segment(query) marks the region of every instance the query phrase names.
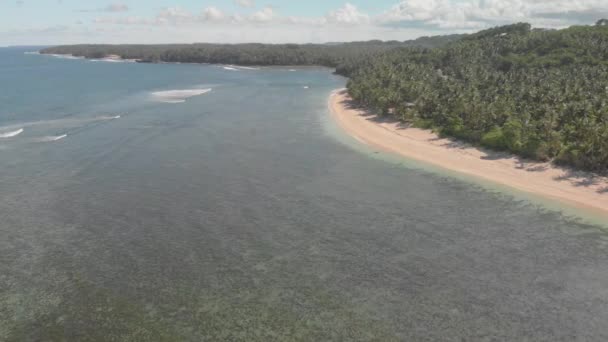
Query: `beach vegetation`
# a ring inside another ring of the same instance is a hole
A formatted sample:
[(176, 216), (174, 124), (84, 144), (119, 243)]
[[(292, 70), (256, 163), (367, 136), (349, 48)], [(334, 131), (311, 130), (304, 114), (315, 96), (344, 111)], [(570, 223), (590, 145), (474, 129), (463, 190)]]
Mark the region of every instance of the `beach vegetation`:
[[(431, 48), (412, 47), (395, 49), (381, 53), (372, 61), (364, 63), (352, 73), (348, 88), (353, 99), (375, 111), (428, 128), (432, 127), (443, 135), (457, 138), (493, 149), (507, 151), (531, 159), (555, 162), (582, 169), (600, 172), (608, 172), (608, 26), (601, 19), (595, 26), (576, 26), (560, 30), (531, 29), (531, 25), (523, 23), (493, 28), (470, 35), (441, 47)], [(411, 107), (403, 108), (402, 103), (412, 103)]]

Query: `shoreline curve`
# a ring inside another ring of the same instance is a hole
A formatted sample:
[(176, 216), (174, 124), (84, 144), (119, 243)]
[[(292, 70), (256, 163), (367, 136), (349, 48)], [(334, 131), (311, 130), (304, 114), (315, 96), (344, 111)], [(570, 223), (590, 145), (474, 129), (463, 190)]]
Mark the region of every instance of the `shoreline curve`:
[(582, 209), (591, 211), (608, 219), (608, 178), (585, 172), (555, 166), (550, 163), (527, 160), (508, 153), (485, 150), (451, 138), (442, 138), (430, 130), (415, 128), (393, 119), (385, 119), (357, 106), (352, 100), (345, 89), (338, 89), (331, 93), (328, 103), (330, 113), (332, 118), (342, 130), (361, 143), (398, 155), (442, 168), (478, 178), (528, 193), (554, 200)]

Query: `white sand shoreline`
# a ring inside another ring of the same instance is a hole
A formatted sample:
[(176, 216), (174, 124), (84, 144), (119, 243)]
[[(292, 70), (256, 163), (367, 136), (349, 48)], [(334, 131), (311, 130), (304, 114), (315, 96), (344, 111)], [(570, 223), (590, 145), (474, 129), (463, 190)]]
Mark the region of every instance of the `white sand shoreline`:
[(375, 115), (353, 106), (344, 88), (333, 92), (328, 103), (332, 117), (338, 125), (356, 140), (371, 146), (409, 158), (513, 188), (522, 191), (554, 200), (599, 214), (608, 218), (608, 178), (558, 167), (551, 164), (525, 160), (509, 154), (484, 150), (452, 139), (441, 138), (430, 130), (407, 127), (399, 122), (378, 119)]

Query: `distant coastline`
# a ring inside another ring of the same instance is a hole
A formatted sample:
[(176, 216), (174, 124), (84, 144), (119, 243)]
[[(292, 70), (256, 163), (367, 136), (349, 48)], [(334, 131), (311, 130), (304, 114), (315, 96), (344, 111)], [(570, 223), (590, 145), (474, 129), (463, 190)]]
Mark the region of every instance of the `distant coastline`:
[(344, 88), (332, 92), (328, 103), (332, 118), (346, 132), (362, 143), (393, 153), (440, 167), (483, 179), (519, 190), (555, 200), (580, 208), (586, 209), (608, 217), (608, 178), (585, 172), (561, 168), (548, 163), (525, 160), (509, 154), (483, 150), (452, 139), (442, 138), (431, 131), (410, 127), (401, 122), (390, 120), (384, 120), (364, 109), (358, 108), (353, 102)]
[(79, 56), (71, 54), (63, 54), (45, 53), (41, 51), (35, 51), (33, 52), (26, 52), (26, 54), (39, 55), (46, 55), (55, 57), (59, 58), (72, 59), (86, 59), (92, 61), (118, 62), (143, 63), (144, 61), (137, 59), (125, 59), (118, 55), (111, 54), (100, 58), (90, 58), (82, 56)]
[(300, 65), (296, 64), (278, 65), (271, 65), (231, 64), (219, 63), (197, 62), (179, 62), (159, 61), (155, 61), (140, 59), (125, 59), (118, 55), (107, 55), (100, 58), (96, 58), (81, 56), (70, 54), (62, 54), (48, 53), (40, 51), (32, 51), (25, 54), (36, 55), (44, 55), (67, 59), (76, 59), (92, 61), (117, 62), (130, 63), (155, 64), (182, 65), (215, 65), (227, 68), (233, 67), (242, 70), (254, 70), (279, 68), (284, 69), (289, 69), (289, 71), (294, 71), (308, 69), (320, 69), (335, 70), (331, 67), (322, 65)]
[(425, 48), (432, 48), (442, 46), (466, 36), (459, 34), (445, 36), (423, 37), (414, 40), (400, 41), (383, 41), (377, 40), (322, 44), (269, 44), (253, 43), (231, 44), (198, 43), (188, 44), (159, 44), (151, 45), (133, 44), (119, 45), (97, 44), (66, 45), (42, 48), (39, 52), (43, 54), (70, 56), (65, 58), (101, 59), (105, 61), (135, 61), (139, 63), (150, 63), (154, 64), (169, 63), (179, 63), (229, 65), (235, 65), (243, 67), (322, 67), (333, 68), (336, 74), (348, 76), (362, 63), (378, 55), (391, 50), (408, 47)]

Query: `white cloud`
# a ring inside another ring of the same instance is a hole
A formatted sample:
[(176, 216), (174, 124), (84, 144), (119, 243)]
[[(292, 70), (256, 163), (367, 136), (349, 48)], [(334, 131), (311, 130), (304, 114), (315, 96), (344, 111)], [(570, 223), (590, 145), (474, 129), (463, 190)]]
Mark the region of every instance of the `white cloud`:
[(225, 17), (224, 13), (220, 10), (215, 7), (211, 6), (212, 7), (208, 7), (203, 10), (203, 18), (208, 21), (216, 21), (223, 20)]
[(438, 15), (444, 14), (449, 7), (449, 2), (445, 0), (408, 0), (406, 1), (402, 1), (391, 8), (391, 10), (387, 11), (385, 15), (387, 20), (413, 20), (420, 21), (429, 20)]
[(329, 12), (326, 16), (326, 20), (330, 23), (347, 24), (363, 24), (368, 23), (370, 19), (368, 15), (361, 12), (357, 9), (357, 7), (347, 2), (343, 7), (338, 9), (334, 11)]
[(90, 26), (82, 25), (43, 28), (28, 30), (0, 32), (0, 45), (49, 45), (86, 43), (91, 44), (143, 44), (203, 42), (216, 43), (236, 43), (249, 42), (272, 43), (315, 43), (377, 39), (393, 39), (402, 40), (415, 38), (427, 34), (425, 30), (413, 29), (396, 29), (387, 27), (369, 26), (362, 30), (355, 29), (351, 26), (340, 25), (336, 26), (320, 26), (316, 27), (283, 23), (268, 25), (251, 24), (246, 21), (235, 25), (229, 22), (210, 25), (200, 23), (205, 26), (189, 25), (164, 25), (152, 24), (153, 19), (132, 17), (123, 19), (124, 23), (133, 22), (146, 22), (150, 25), (140, 25), (130, 24), (127, 31), (124, 26), (117, 25), (102, 24)]
[(267, 6), (263, 9), (252, 14), (249, 18), (251, 21), (263, 23), (264, 22), (268, 22), (272, 21), (275, 17), (275, 13), (272, 7)]
[(153, 17), (123, 16), (115, 13), (94, 20), (94, 26), (90, 29), (106, 32), (126, 32), (120, 25), (130, 25), (127, 37), (135, 37), (134, 31), (158, 31), (156, 39), (164, 35), (166, 42), (182, 41), (189, 37), (196, 37), (196, 41), (216, 41), (239, 42), (247, 41), (276, 42), (313, 42), (375, 39), (392, 39), (403, 40), (416, 37), (413, 32), (423, 35), (469, 32), (493, 26), (523, 21), (527, 21), (538, 27), (561, 27), (580, 23), (591, 24), (601, 17), (608, 17), (608, 0), (394, 0), (398, 2), (379, 15), (371, 16), (349, 2), (325, 15), (308, 17), (283, 15), (274, 8), (269, 6), (256, 10), (241, 10), (230, 14), (214, 6), (206, 7), (199, 13), (194, 13), (179, 7), (169, 7), (161, 10)]
[(285, 24), (316, 27), (328, 25), (365, 25), (371, 22), (370, 16), (358, 10), (358, 8), (347, 2), (344, 6), (333, 11), (328, 12), (325, 16), (317, 17), (281, 16), (273, 7), (268, 6), (248, 14), (239, 14), (241, 13), (228, 14), (213, 6), (205, 8), (200, 15), (196, 15), (180, 7), (168, 7), (163, 9), (152, 19), (147, 19), (139, 17), (105, 17), (96, 19), (94, 23), (103, 24), (140, 25), (156, 25), (171, 24), (176, 25), (202, 23), (211, 24), (272, 24), (274, 25)]
[(608, 15), (608, 1), (604, 0), (466, 0), (462, 1), (438, 0), (403, 0), (375, 19), (379, 23), (388, 23), (404, 25), (433, 26), (445, 29), (460, 28), (469, 29), (493, 26), (522, 21), (529, 22), (538, 26), (560, 27), (583, 23), (591, 24), (596, 19)]
[(230, 16), (231, 22), (235, 23), (239, 23), (245, 21), (245, 18), (241, 15), (237, 13)]
[(193, 21), (195, 18), (195, 16), (189, 12), (185, 10), (180, 7), (168, 7), (163, 9), (162, 9), (156, 17), (156, 23), (161, 24), (168, 24), (166, 23), (175, 24), (188, 23)]
[[(96, 23), (143, 25), (161, 25), (165, 24), (180, 25), (201, 23), (212, 24), (286, 24), (316, 27), (331, 25), (339, 25), (356, 26), (363, 31), (368, 26), (389, 26), (393, 27), (427, 29), (431, 35), (443, 32), (464, 32), (521, 21), (526, 21), (540, 27), (562, 27), (582, 23), (593, 23), (599, 18), (608, 16), (608, 0), (437, 0), (402, 0), (381, 14), (373, 17), (361, 11), (351, 3), (346, 3), (339, 8), (319, 17), (281, 16), (274, 8), (269, 6), (248, 14), (228, 14), (213, 6), (205, 8), (200, 15), (191, 13), (179, 7), (169, 7), (161, 10), (153, 20), (137, 17), (107, 18), (96, 19)], [(122, 8), (117, 5), (114, 10)], [(247, 4), (253, 3), (247, 0)]]

